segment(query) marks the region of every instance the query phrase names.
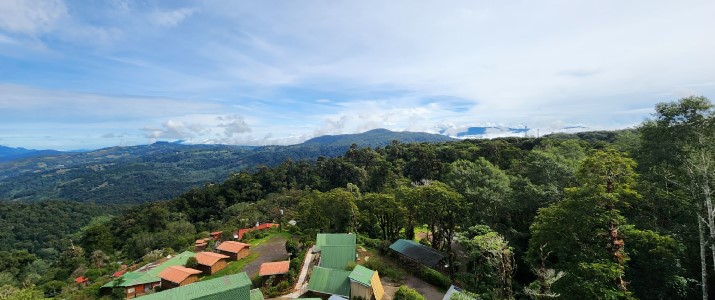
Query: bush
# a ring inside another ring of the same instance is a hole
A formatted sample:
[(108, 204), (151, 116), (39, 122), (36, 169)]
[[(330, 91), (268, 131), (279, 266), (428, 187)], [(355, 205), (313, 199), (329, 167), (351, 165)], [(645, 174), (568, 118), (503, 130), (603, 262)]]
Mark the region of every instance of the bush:
[(420, 278), (429, 283), (439, 288), (446, 289), (444, 290), (448, 289), (452, 283), (449, 277), (441, 273), (431, 269), (427, 268), (422, 268), (416, 275)]
[(191, 257), (189, 258), (188, 258), (185, 264), (185, 267), (195, 269), (198, 267), (198, 262), (196, 258), (195, 257)]
[(357, 243), (366, 246), (366, 247), (376, 249), (380, 247), (382, 243), (382, 240), (378, 239), (373, 239), (362, 235), (358, 235), (357, 238)]
[(427, 300), (415, 290), (406, 286), (400, 286), (398, 290), (396, 292), (394, 296), (394, 300)]
[(370, 260), (366, 261), (363, 265), (367, 268), (377, 271), (381, 277), (388, 278), (394, 281), (400, 281), (404, 278), (405, 274), (403, 270), (393, 267), (386, 263), (375, 257), (371, 257)]

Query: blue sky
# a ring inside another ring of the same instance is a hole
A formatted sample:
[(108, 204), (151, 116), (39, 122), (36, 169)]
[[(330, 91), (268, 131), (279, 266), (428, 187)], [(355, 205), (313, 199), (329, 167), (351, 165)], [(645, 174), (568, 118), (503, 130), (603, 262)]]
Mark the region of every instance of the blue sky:
[(639, 124), (652, 113), (655, 103), (700, 94), (715, 100), (715, 2), (711, 1), (443, 1), (130, 1), (0, 0), (0, 145), (62, 149), (89, 149), (109, 146), (144, 144), (159, 140), (184, 140), (191, 143), (261, 144), (293, 144), (318, 135), (362, 132), (374, 128), (456, 134), (471, 126), (528, 127), (543, 134), (574, 126), (585, 126), (587, 130), (623, 128)]

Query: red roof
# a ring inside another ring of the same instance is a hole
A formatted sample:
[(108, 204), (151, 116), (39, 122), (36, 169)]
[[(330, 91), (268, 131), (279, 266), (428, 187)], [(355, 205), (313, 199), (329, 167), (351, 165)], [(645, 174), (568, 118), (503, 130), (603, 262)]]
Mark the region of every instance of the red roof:
[(284, 274), (289, 272), (290, 265), (290, 261), (283, 261), (279, 262), (264, 263), (260, 266), (259, 275), (262, 276), (267, 276), (271, 275)]
[(75, 278), (74, 282), (75, 281), (77, 283), (84, 283), (89, 281), (89, 279), (83, 276), (82, 276)]
[(239, 229), (238, 232), (238, 240), (242, 239), (244, 234), (251, 231), (256, 230), (263, 230), (279, 226), (279, 224), (273, 223), (262, 223), (264, 224), (259, 224), (258, 226), (250, 228)]
[(210, 252), (198, 252), (200, 253), (196, 253), (196, 258), (198, 263), (202, 265), (211, 266), (212, 266), (218, 262), (219, 260), (228, 258), (230, 257), (222, 254), (221, 254)]
[(121, 270), (114, 273), (113, 273), (112, 277), (119, 277), (126, 273), (126, 268), (125, 270)]
[(180, 266), (171, 266), (158, 274), (159, 277), (165, 280), (173, 282), (178, 284), (182, 282), (191, 275), (199, 274), (202, 272), (199, 270), (197, 270)]
[(250, 245), (248, 244), (232, 241), (224, 241), (216, 248), (219, 250), (233, 253), (237, 253), (241, 251), (242, 249), (250, 247)]

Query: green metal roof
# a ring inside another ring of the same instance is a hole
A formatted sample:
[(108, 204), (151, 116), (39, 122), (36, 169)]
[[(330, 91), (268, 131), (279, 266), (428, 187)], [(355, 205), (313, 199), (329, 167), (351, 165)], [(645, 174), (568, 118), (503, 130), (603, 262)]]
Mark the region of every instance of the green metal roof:
[(308, 286), (308, 290), (326, 294), (333, 294), (345, 296), (350, 296), (350, 282), (348, 278), (351, 273), (348, 271), (324, 268), (316, 266), (312, 271)]
[(354, 281), (366, 286), (371, 287), (371, 278), (372, 278), (375, 271), (372, 270), (367, 268), (360, 265), (357, 265), (354, 270), (350, 273), (349, 278), (352, 281)]
[(181, 266), (185, 265), (188, 259), (195, 256), (195, 253), (189, 251), (185, 251), (154, 267), (148, 267), (149, 265), (143, 267), (136, 271), (127, 273), (120, 277), (123, 282), (114, 284), (120, 280), (118, 279), (113, 280), (102, 286), (102, 288), (123, 287), (127, 287), (161, 281), (161, 279), (157, 275), (170, 266)]
[(253, 289), (251, 290), (250, 291), (250, 300), (264, 300), (264, 296), (260, 290), (261, 289)]
[(442, 260), (447, 257), (445, 254), (429, 247), (410, 240), (400, 239), (391, 245), (389, 248), (411, 259), (429, 267), (434, 267)]
[(332, 234), (320, 233), (322, 234), (317, 234), (315, 247), (319, 252), (322, 247), (327, 245), (330, 246), (356, 246), (356, 234)]
[[(252, 283), (246, 273), (242, 272), (237, 274), (222, 277), (210, 280), (198, 282), (152, 294), (147, 295), (139, 298), (143, 300), (235, 300), (253, 300), (250, 288)], [(262, 294), (261, 297), (255, 299), (263, 299)]]
[(335, 269), (345, 270), (350, 263), (355, 263), (357, 251), (355, 245), (349, 246), (330, 246), (326, 245), (321, 248), (320, 263), (320, 267)]

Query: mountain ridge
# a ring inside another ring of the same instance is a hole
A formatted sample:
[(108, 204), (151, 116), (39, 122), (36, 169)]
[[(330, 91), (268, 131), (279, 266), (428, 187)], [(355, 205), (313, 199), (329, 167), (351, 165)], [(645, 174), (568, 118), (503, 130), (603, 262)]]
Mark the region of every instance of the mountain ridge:
[(225, 180), (229, 174), (250, 169), (258, 165), (277, 165), (289, 159), (296, 161), (316, 159), (321, 156), (334, 157), (341, 155), (354, 143), (362, 147), (388, 146), (394, 140), (402, 142), (444, 142), (453, 139), (441, 135), (425, 133), (395, 132), (384, 129), (355, 134), (313, 138), (301, 144), (285, 146), (253, 146), (186, 144), (170, 142), (160, 142), (147, 145), (109, 147), (87, 152), (77, 153), (62, 152), (51, 155), (33, 157), (4, 162), (0, 162), (0, 200), (23, 200), (28, 201), (54, 199), (96, 203), (140, 203), (171, 198), (191, 188), (211, 182), (219, 182)]

